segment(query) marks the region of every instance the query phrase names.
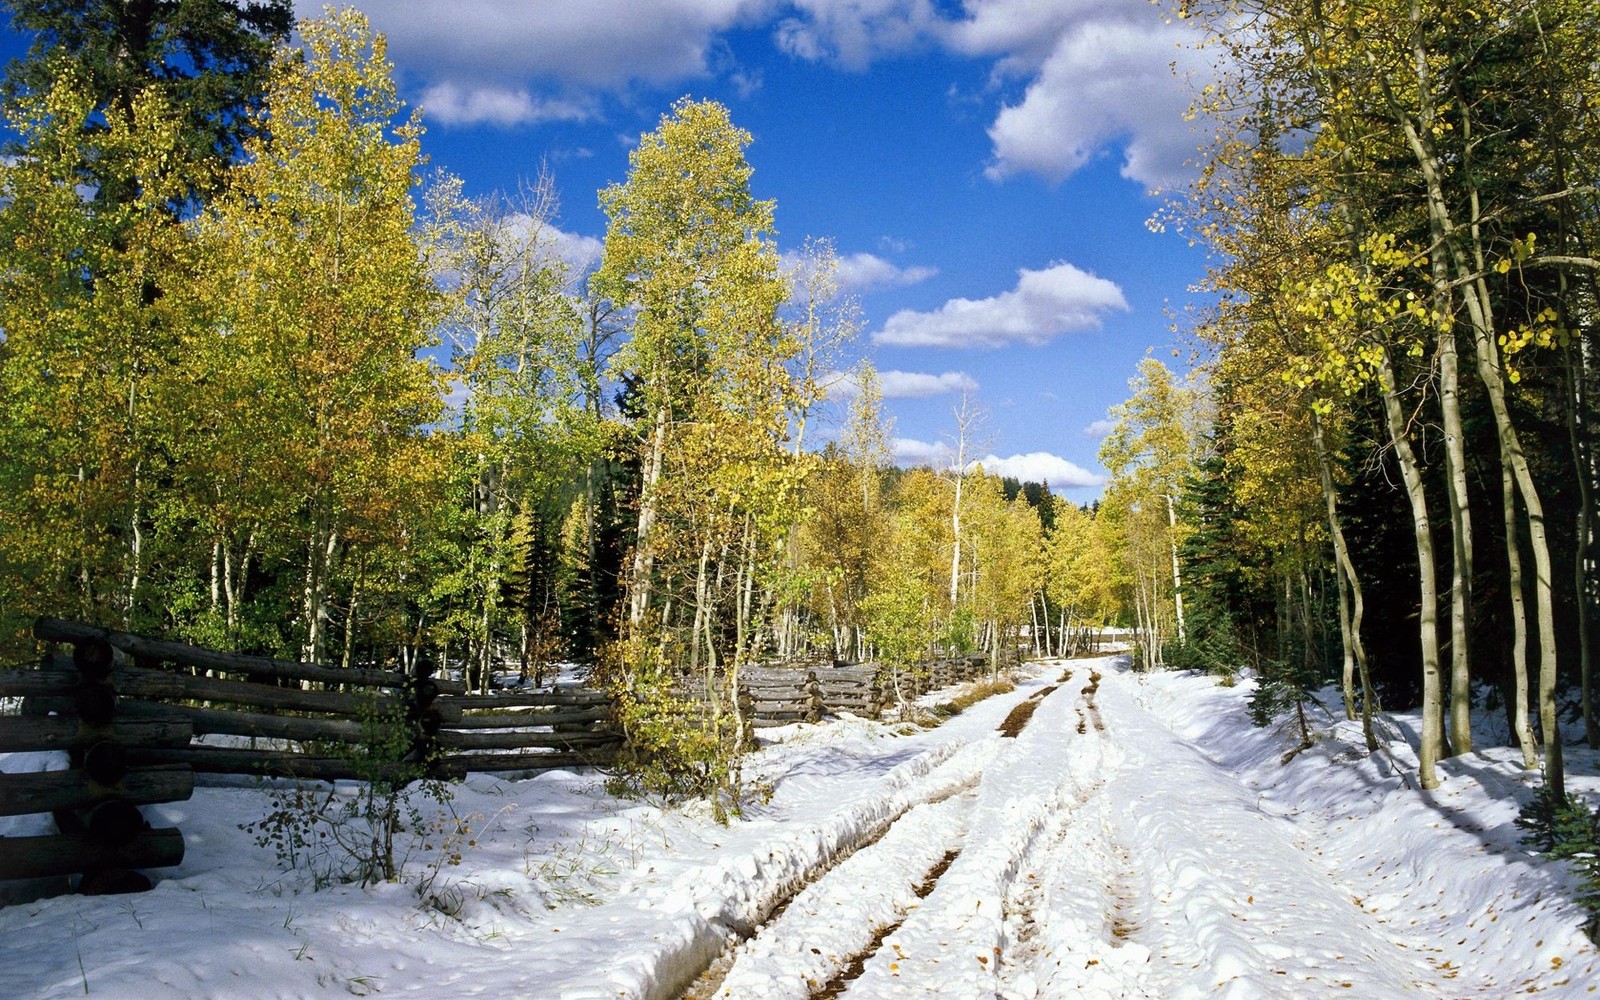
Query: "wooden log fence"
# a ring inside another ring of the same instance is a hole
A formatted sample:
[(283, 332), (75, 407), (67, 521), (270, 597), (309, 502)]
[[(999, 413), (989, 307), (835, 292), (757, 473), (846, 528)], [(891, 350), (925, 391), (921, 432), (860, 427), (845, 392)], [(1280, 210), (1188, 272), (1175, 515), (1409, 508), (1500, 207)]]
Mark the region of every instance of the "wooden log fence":
[(861, 717), (875, 718), (880, 715), (886, 703), (885, 692), (879, 668), (874, 664), (849, 666), (822, 666), (815, 668), (814, 672), (825, 710), (831, 713), (847, 712)]
[(820, 722), (824, 708), (821, 690), (813, 670), (793, 667), (752, 667), (743, 668), (739, 677), (740, 692), (748, 698), (751, 706), (751, 724), (756, 728), (778, 726), (799, 722)]
[[(0, 815), (52, 814), (59, 834), (0, 838), (0, 879), (18, 879), (81, 875), (80, 890), (149, 888), (149, 879), (133, 870), (181, 864), (185, 845), (180, 831), (170, 828), (152, 829), (139, 806), (189, 799), (194, 789), (194, 771), (184, 766), (147, 765), (136, 757), (140, 746), (176, 747), (190, 742), (194, 728), (183, 720), (130, 719), (119, 715), (113, 676), (114, 650), (103, 637), (85, 636), (78, 640), (72, 658), (49, 658), (42, 672), (13, 671), (0, 674), (0, 697), (25, 697), (23, 714), (0, 717), (0, 752), (65, 752), (69, 766), (63, 770), (0, 775)], [(53, 701), (66, 711), (52, 715), (39, 700)]]
[[(47, 653), (36, 670), (0, 671), (0, 698), (21, 699), (21, 715), (0, 716), (0, 752), (65, 751), (68, 769), (27, 774), (0, 774), (0, 815), (52, 814), (61, 833), (45, 836), (0, 838), (0, 879), (83, 874), (82, 884), (137, 888), (150, 884), (130, 869), (174, 866), (183, 860), (183, 837), (176, 829), (152, 829), (138, 807), (185, 800), (193, 793), (196, 772), (315, 780), (453, 778), (475, 771), (524, 771), (613, 764), (623, 741), (608, 693), (579, 687), (475, 694), (421, 662), (411, 671), (337, 667), (228, 653), (43, 617), (34, 625), (36, 639), (72, 649)], [(740, 709), (753, 728), (820, 721), (826, 713), (877, 717), (893, 695), (884, 669), (877, 664), (746, 667), (739, 678)], [(935, 660), (901, 676), (902, 689), (911, 697), (979, 676), (987, 666), (981, 655)], [(390, 757), (376, 760), (354, 748), (372, 746), (376, 729), (400, 738)]]
[[(122, 869), (166, 867), (182, 863), (183, 839), (178, 830), (151, 830), (138, 806), (188, 799), (198, 772), (317, 780), (450, 778), (476, 771), (527, 771), (611, 763), (623, 736), (613, 724), (609, 695), (581, 688), (468, 695), (462, 682), (436, 676), (426, 663), (409, 672), (368, 668), (345, 668), (228, 653), (43, 617), (35, 625), (35, 638), (59, 646), (41, 659), (38, 669), (0, 672), (0, 698), (21, 699), (21, 714), (0, 717), (0, 752), (66, 751), (68, 769), (25, 774), (0, 774), (0, 815), (53, 814), (58, 835), (0, 838), (0, 880), (83, 873), (82, 886), (147, 887), (149, 881)], [(393, 752), (380, 760), (364, 752), (382, 732)]]
[[(787, 666), (760, 665), (742, 668), (738, 680), (743, 711), (753, 728), (769, 728), (803, 721), (818, 722), (826, 715), (844, 712), (875, 719), (895, 697), (888, 669), (878, 664), (816, 664)], [(981, 677), (988, 671), (988, 659), (980, 654), (929, 661), (901, 673), (901, 688), (907, 697), (916, 697), (928, 692)], [(703, 700), (703, 685), (698, 678), (685, 686), (685, 694), (694, 699)]]

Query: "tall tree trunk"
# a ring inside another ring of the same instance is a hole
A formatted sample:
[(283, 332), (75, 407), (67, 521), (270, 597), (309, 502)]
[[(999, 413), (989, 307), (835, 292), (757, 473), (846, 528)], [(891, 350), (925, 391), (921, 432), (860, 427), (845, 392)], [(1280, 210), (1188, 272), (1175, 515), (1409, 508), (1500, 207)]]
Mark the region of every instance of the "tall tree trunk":
[(302, 609), (306, 619), (306, 632), (301, 657), (308, 662), (325, 662), (328, 618), (327, 597), (328, 578), (339, 535), (326, 524), (326, 516), (319, 509), (313, 511), (312, 522), (307, 541), (307, 560), (304, 583)]
[[(1433, 287), (1432, 308), (1440, 391), (1440, 407), (1444, 430), (1448, 508), (1452, 541), (1450, 731), (1443, 746), (1445, 754), (1471, 751), (1469, 661), (1467, 615), (1470, 608), (1471, 562), (1471, 537), (1458, 392), (1458, 367), (1451, 278), (1445, 250), (1452, 240), (1450, 218), (1432, 208), (1442, 204), (1442, 181), (1437, 160), (1420, 142), (1412, 142), (1428, 190), (1430, 245), (1428, 256)], [(1432, 98), (1433, 73), (1423, 37), (1421, 5), (1413, 1), (1410, 14), (1412, 58), (1418, 105), (1415, 119), (1400, 108), (1389, 89), (1384, 92), (1409, 138), (1432, 133), (1439, 115)]]
[(1441, 686), (1435, 557), (1431, 523), (1423, 484), (1415, 454), (1409, 439), (1407, 421), (1401, 406), (1391, 352), (1385, 343), (1379, 367), (1379, 372), (1387, 430), (1397, 458), (1412, 516), (1419, 575), (1419, 628), (1422, 657), (1423, 691), (1422, 722), (1419, 752), (1419, 779), (1424, 790), (1438, 787), (1436, 768), (1443, 747), (1443, 730), (1440, 700)]
[(1512, 649), (1514, 694), (1513, 701), (1513, 728), (1522, 754), (1524, 766), (1531, 769), (1537, 766), (1537, 747), (1530, 725), (1528, 700), (1529, 682), (1527, 663), (1527, 618), (1525, 604), (1523, 575), (1514, 485), (1509, 463), (1501, 447), (1502, 482), (1502, 507), (1508, 564), (1508, 587), (1510, 595), (1513, 641)]
[(219, 534), (213, 538), (211, 556), (210, 579), (210, 593), (209, 610), (214, 614), (222, 609), (222, 584), (221, 580), (224, 545), (223, 536)]
[(755, 575), (755, 558), (752, 515), (746, 513), (743, 526), (743, 536), (740, 546), (740, 560), (738, 573), (736, 577), (736, 603), (737, 611), (734, 665), (739, 666), (746, 662), (752, 654), (756, 636), (757, 617), (755, 613), (754, 581)]
[[(1047, 657), (1051, 655), (1051, 650), (1048, 599), (1042, 591), (1037, 594), (1039, 612), (1035, 627), (1035, 655)], [(1030, 612), (1034, 604), (1030, 601)]]
[(644, 478), (641, 487), (634, 552), (629, 581), (629, 626), (636, 631), (643, 622), (649, 607), (654, 559), (652, 548), (657, 499), (656, 494), (662, 471), (666, 441), (668, 413), (665, 407), (658, 410), (645, 463)]
[[(143, 558), (142, 505), (141, 501), (142, 483), (142, 460), (136, 460), (134, 466), (129, 517), (129, 560), (125, 594), (122, 604), (122, 624), (124, 628), (132, 628), (132, 617), (142, 582)], [(132, 390), (130, 386), (130, 420), (132, 416)]]
[(690, 658), (690, 673), (697, 673), (700, 665), (702, 636), (701, 631), (708, 613), (708, 595), (707, 578), (708, 568), (713, 546), (709, 536), (703, 543), (696, 575), (695, 592), (695, 612), (691, 627)]
[(1539, 683), (1540, 727), (1546, 750), (1546, 780), (1556, 796), (1564, 795), (1564, 762), (1555, 699), (1557, 679), (1557, 654), (1555, 638), (1552, 571), (1542, 504), (1507, 406), (1498, 349), (1488, 331), (1492, 329), (1485, 295), (1482, 301), (1473, 287), (1466, 297), (1473, 320), (1474, 336), (1479, 374), (1488, 395), (1500, 443), (1503, 463), (1510, 469), (1523, 505), (1534, 562), (1534, 590), (1540, 654)]
[[(1469, 658), (1469, 623), (1472, 571), (1472, 537), (1462, 428), (1458, 396), (1458, 367), (1454, 323), (1439, 332), (1436, 339), (1439, 368), (1440, 402), (1445, 444), (1445, 465), (1452, 550), (1449, 725), (1445, 745), (1447, 754), (1469, 753), (1473, 750), (1471, 730), (1471, 684)], [(1440, 315), (1447, 315), (1450, 296), (1442, 255), (1434, 254), (1435, 287)], [(1436, 243), (1443, 234), (1435, 234)]]
[(1345, 656), (1344, 681), (1348, 717), (1354, 718), (1354, 694), (1350, 676), (1352, 660), (1356, 666), (1361, 686), (1361, 717), (1368, 751), (1377, 751), (1378, 745), (1372, 725), (1373, 693), (1361, 629), (1364, 611), (1363, 590), (1349, 553), (1338, 510), (1337, 497), (1321, 415), (1313, 407), (1311, 415), (1314, 448), (1318, 464), (1319, 478), (1327, 512), (1330, 535), (1333, 544), (1339, 588), (1341, 637)]
[(231, 542), (225, 534), (222, 540), (223, 573), (222, 578), (225, 603), (225, 620), (230, 642), (237, 642), (238, 613), (247, 588), (249, 566), (254, 553), (255, 528), (251, 527), (247, 532), (236, 565), (233, 558)]
[(1186, 642), (1186, 636), (1180, 567), (1177, 538), (1177, 523), (1174, 499), (1170, 493), (1165, 498), (1169, 522), (1169, 539), (1173, 586), (1173, 597), (1176, 634), (1180, 643)]
[(1587, 562), (1590, 551), (1592, 527), (1592, 491), (1589, 479), (1589, 469), (1579, 416), (1585, 404), (1581, 349), (1575, 351), (1570, 342), (1563, 350), (1569, 390), (1567, 404), (1567, 427), (1579, 497), (1575, 528), (1575, 548), (1573, 582), (1577, 623), (1581, 699), (1585, 739), (1591, 749), (1600, 747), (1600, 722), (1597, 722), (1594, 701), (1589, 597), (1587, 583)]
[(953, 546), (950, 573), (949, 597), (952, 610), (957, 607), (959, 576), (962, 545), (961, 524), (961, 511), (964, 477), (964, 470), (958, 467), (956, 471), (955, 484), (955, 492), (952, 516)]
[(354, 665), (356, 624), (361, 595), (361, 584), (363, 573), (357, 573), (351, 587), (344, 640), (341, 656), (341, 666), (347, 670)]

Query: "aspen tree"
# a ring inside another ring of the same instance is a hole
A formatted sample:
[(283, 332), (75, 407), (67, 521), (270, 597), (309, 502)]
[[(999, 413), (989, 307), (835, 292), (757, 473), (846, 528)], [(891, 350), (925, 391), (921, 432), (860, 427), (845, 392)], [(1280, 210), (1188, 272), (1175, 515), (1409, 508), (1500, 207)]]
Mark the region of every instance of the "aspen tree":
[(271, 428), (275, 446), (252, 471), (275, 487), (294, 512), (292, 530), (301, 537), (301, 656), (313, 660), (327, 657), (331, 596), (345, 551), (399, 545), (426, 505), (440, 468), (421, 431), (441, 413), (441, 380), (417, 351), (428, 344), (438, 317), (438, 294), (417, 241), (412, 193), (421, 159), (417, 117), (395, 124), (401, 110), (381, 36), (373, 35), (363, 14), (348, 9), (300, 25), (306, 52), (283, 51), (274, 69), (264, 107), (271, 133), (246, 141), (247, 160), (236, 168), (228, 192), (201, 221), (201, 238), (212, 260), (217, 328), (214, 375), (248, 403), (258, 428)]

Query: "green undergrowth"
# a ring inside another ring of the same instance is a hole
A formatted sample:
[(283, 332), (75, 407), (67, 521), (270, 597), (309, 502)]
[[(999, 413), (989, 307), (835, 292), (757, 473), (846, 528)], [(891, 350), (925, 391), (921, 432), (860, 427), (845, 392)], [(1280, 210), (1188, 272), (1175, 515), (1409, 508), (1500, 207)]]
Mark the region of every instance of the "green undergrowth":
[(1591, 939), (1600, 940), (1600, 809), (1594, 808), (1581, 796), (1573, 794), (1558, 795), (1545, 783), (1536, 792), (1533, 799), (1521, 809), (1515, 822), (1524, 832), (1522, 842), (1530, 850), (1548, 858), (1567, 862), (1578, 881), (1578, 902), (1589, 915), (1585, 927)]

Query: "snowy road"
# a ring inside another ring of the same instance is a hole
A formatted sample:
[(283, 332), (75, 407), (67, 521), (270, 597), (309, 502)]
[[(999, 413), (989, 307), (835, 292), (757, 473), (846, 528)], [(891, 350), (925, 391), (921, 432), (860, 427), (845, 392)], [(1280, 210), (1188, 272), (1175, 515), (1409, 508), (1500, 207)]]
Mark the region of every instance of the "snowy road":
[[(474, 831), (459, 864), (429, 868), (426, 854), (414, 859), (402, 884), (312, 891), (239, 830), (263, 813), (264, 793), (245, 782), (199, 787), (193, 801), (150, 808), (153, 823), (182, 828), (189, 851), (151, 892), (131, 897), (59, 897), (0, 907), (0, 996), (42, 1000), (88, 995), (161, 1000), (258, 1000), (359, 995), (560, 1000), (1007, 998), (1416, 998), (1593, 997), (1600, 988), (1600, 956), (1583, 935), (1570, 875), (1521, 851), (1511, 820), (1535, 777), (1519, 769), (1516, 751), (1502, 747), (1443, 762), (1441, 789), (1422, 794), (1406, 784), (1415, 762), (1399, 720), (1384, 718), (1385, 753), (1366, 755), (1356, 725), (1320, 715), (1318, 743), (1284, 766), (1289, 736), (1250, 725), (1244, 690), (1191, 674), (1135, 675), (1111, 658), (1030, 665), (1016, 691), (982, 701), (932, 730), (849, 718), (769, 731), (745, 774), (769, 792), (727, 827), (701, 805), (669, 809), (610, 796), (599, 773), (550, 772), (517, 782), (476, 774), (455, 790), (454, 810)], [(1568, 776), (1580, 791), (1600, 792), (1595, 755), (1573, 748)], [(0, 755), (0, 766), (38, 766), (24, 755)]]
[(1398, 927), (1320, 859), (1314, 832), (1252, 790), (1141, 704), (1140, 681), (1104, 660), (1071, 665), (1057, 684), (1035, 691), (1033, 719), (1014, 740), (995, 733), (967, 749), (989, 755), (975, 789), (908, 812), (883, 835), (807, 886), (779, 916), (734, 950), (714, 994), (703, 983), (687, 995), (724, 998), (1047, 997), (1243, 998), (1332, 996), (1403, 997), (1494, 996), (1502, 987), (1489, 976), (1462, 982), (1458, 963), (1444, 959), (1438, 929), (1413, 920)]

